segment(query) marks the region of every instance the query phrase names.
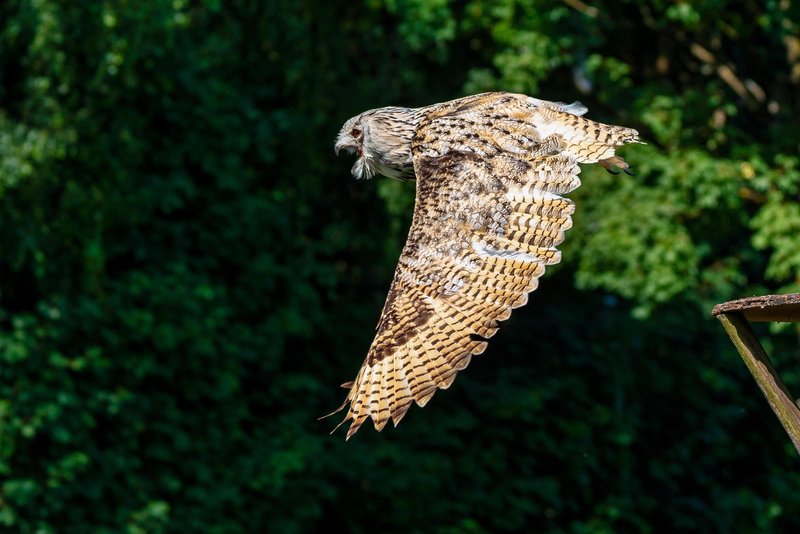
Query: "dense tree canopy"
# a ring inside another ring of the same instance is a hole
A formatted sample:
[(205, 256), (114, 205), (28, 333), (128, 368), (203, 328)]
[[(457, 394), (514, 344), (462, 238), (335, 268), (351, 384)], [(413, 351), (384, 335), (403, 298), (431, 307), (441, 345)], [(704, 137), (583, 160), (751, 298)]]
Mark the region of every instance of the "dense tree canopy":
[[(89, 2), (6, 0), (0, 4), (0, 530), (27, 532), (298, 532), (341, 527), (353, 532), (639, 531), (799, 530), (800, 510), (796, 453), (709, 309), (727, 299), (800, 288), (800, 14), (797, 2), (665, 1), (382, 0), (344, 1), (157, 0)], [(594, 119), (638, 128), (648, 144), (624, 149), (639, 176), (613, 176), (594, 168), (584, 168), (574, 228), (564, 244), (564, 260), (452, 388), (381, 435), (366, 428), (348, 442), (328, 433), (337, 420), (316, 421), (345, 398), (337, 384), (352, 379), (367, 349), (410, 218), (414, 185), (384, 179), (356, 182), (349, 175), (350, 160), (333, 157), (332, 141), (343, 120), (366, 109), (386, 105), (424, 105), (486, 90), (511, 90), (554, 100), (583, 100)], [(800, 390), (797, 329), (761, 330), (790, 389)]]

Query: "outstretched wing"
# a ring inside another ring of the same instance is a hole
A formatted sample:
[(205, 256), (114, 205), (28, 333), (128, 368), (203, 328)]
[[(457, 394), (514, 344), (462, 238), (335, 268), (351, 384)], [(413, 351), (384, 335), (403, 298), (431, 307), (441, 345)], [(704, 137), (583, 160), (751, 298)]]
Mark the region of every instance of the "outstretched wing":
[(564, 232), (572, 226), (573, 201), (560, 196), (580, 186), (578, 162), (593, 162), (614, 157), (614, 147), (637, 139), (635, 130), (599, 124), (579, 117), (586, 110), (579, 104), (567, 105), (544, 102), (521, 95), (494, 93), (465, 98), (433, 108), (417, 129), (412, 148), (417, 184), (416, 203), (409, 235), (398, 264), (371, 348), (340, 410), (350, 404), (344, 421), (352, 420), (347, 439), (371, 416), (379, 432), (391, 417), (396, 426), (414, 401), (423, 407), (437, 390), (451, 386), (457, 372), (468, 365), (472, 356), (484, 352), (489, 339), (514, 308), (524, 305), (546, 267), (561, 260), (556, 246), (564, 240)]

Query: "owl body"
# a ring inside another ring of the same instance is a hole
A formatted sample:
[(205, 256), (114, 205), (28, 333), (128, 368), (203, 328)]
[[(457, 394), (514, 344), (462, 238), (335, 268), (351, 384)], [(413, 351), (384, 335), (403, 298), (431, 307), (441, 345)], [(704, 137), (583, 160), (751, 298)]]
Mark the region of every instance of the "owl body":
[(369, 352), (339, 411), (350, 405), (344, 421), (351, 421), (348, 438), (370, 417), (380, 431), (391, 417), (396, 426), (413, 402), (423, 407), (437, 390), (450, 387), (458, 371), (466, 367), (472, 356), (484, 352), (487, 342), (514, 308), (524, 305), (546, 267), (561, 260), (557, 247), (572, 224), (573, 202), (563, 196), (579, 186), (579, 163), (599, 163), (610, 170), (615, 166), (627, 172), (628, 165), (614, 153), (617, 147), (639, 140), (636, 130), (603, 124), (581, 117), (587, 110), (581, 103), (561, 104), (512, 93), (486, 93), (421, 108), (388, 107), (367, 111), (347, 121), (337, 137), (335, 149), (353, 151), (359, 156), (351, 172), (359, 179), (379, 174), (398, 179), (416, 179), (416, 199), (412, 223)]

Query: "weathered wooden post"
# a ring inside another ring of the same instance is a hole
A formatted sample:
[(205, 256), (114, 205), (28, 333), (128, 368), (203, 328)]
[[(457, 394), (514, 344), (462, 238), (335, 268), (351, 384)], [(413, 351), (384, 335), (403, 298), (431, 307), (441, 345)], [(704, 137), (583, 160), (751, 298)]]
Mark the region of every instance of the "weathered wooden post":
[(786, 295), (771, 295), (747, 298), (722, 303), (714, 307), (712, 314), (719, 319), (758, 385), (800, 454), (800, 409), (792, 396), (781, 381), (769, 358), (748, 322), (800, 322), (800, 294), (788, 294)]

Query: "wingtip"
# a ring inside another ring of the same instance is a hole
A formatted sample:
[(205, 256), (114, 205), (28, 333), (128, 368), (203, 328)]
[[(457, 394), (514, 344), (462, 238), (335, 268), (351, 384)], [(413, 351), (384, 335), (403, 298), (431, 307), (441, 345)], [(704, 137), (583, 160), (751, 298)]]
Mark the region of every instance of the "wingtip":
[(395, 405), (393, 409), (390, 414), (393, 424), (396, 427), (405, 416), (409, 410), (413, 403), (413, 400), (407, 399), (401, 404)]
[[(349, 398), (342, 403), (342, 405), (332, 412), (328, 414), (322, 416), (316, 419), (319, 421), (326, 419), (342, 411), (347, 405), (349, 401)], [(331, 430), (330, 435), (333, 435), (344, 423), (350, 419), (352, 419), (352, 415), (348, 413), (342, 421), (338, 424)]]
[(344, 441), (348, 441), (359, 429), (365, 420), (363, 419), (358, 420), (354, 419), (348, 430)]
[[(329, 435), (333, 435), (342, 425), (350, 419), (349, 415), (343, 419), (340, 423), (335, 426), (329, 434)], [(349, 439), (349, 433), (347, 437), (346, 439)]]
[(409, 409), (411, 404), (409, 403), (403, 406), (399, 407), (395, 412), (392, 412), (391, 417), (393, 425), (395, 429), (400, 422), (405, 416)]
[(347, 405), (350, 399), (346, 399), (342, 404), (342, 405), (330, 413), (322, 416), (316, 420), (320, 421), (327, 418), (332, 416), (342, 411)]
[(388, 422), (389, 418), (388, 417), (379, 420), (375, 420), (374, 422), (375, 428), (377, 432), (381, 432)]
[(426, 391), (420, 392), (419, 396), (415, 399), (418, 406), (423, 407), (429, 402), (436, 392), (438, 388), (436, 385), (430, 385)]

